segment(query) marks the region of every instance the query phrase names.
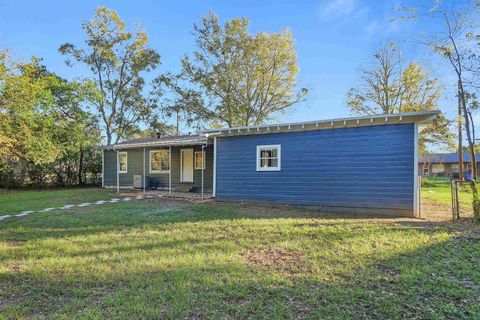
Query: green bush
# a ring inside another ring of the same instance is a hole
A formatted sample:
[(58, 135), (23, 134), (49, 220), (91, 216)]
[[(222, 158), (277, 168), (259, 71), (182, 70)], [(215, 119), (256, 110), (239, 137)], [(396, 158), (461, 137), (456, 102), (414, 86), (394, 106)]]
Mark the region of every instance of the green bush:
[(15, 185), (15, 174), (14, 170), (9, 164), (5, 163), (0, 163), (0, 188), (8, 189), (13, 186)]

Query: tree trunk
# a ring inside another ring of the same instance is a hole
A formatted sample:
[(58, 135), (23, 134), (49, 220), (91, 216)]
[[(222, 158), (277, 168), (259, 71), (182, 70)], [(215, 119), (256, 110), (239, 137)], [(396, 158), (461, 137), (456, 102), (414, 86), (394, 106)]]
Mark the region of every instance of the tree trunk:
[(472, 133), (471, 126), (475, 125), (472, 123), (471, 125), (469, 115), (466, 105), (465, 97), (465, 93), (463, 89), (463, 85), (460, 81), (461, 98), (462, 101), (461, 101), (465, 123), (465, 128), (469, 145), (469, 149), (471, 158), (470, 161), (471, 161), (472, 175), (472, 180), (476, 181), (477, 177), (477, 170), (475, 150), (475, 143), (472, 137)]
[(109, 127), (106, 128), (107, 141), (107, 145), (110, 145), (112, 142), (112, 133)]
[(465, 93), (463, 87), (463, 85), (460, 74), (459, 77), (459, 93), (461, 98), (461, 102), (465, 124), (465, 128), (469, 145), (469, 149), (471, 158), (472, 178), (471, 182), (473, 202), (473, 206), (474, 218), (476, 221), (480, 221), (480, 200), (477, 187), (477, 168), (475, 150), (475, 142), (472, 137), (471, 124), (473, 128), (474, 123), (470, 123), (470, 120), (468, 110), (466, 104)]
[(179, 111), (176, 111), (176, 135), (179, 135)]
[(83, 147), (80, 147), (79, 163), (78, 172), (78, 184), (80, 185), (84, 185), (83, 176), (83, 160), (84, 156)]
[(458, 152), (459, 174), (459, 180), (463, 182), (464, 179), (463, 174), (464, 176), (463, 156), (462, 125), (462, 105), (461, 101), (462, 101), (460, 89), (460, 79), (457, 84), (458, 106)]

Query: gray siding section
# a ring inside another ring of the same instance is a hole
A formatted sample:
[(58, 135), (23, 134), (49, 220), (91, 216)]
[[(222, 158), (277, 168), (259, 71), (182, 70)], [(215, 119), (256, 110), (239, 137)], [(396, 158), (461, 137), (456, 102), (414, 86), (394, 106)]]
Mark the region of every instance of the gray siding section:
[[(414, 124), (402, 124), (296, 132), (229, 137), (222, 137), (217, 139), (217, 183), (216, 198), (221, 199), (251, 200), (306, 205), (329, 208), (349, 208), (355, 211), (362, 211), (406, 214), (410, 216), (413, 212), (414, 177)], [(256, 146), (271, 144), (281, 144), (281, 171), (273, 172), (256, 172)]]
[[(127, 167), (127, 173), (120, 173), (120, 187), (133, 187), (133, 175), (143, 175), (143, 158), (144, 148), (138, 148), (136, 149), (130, 149), (118, 150), (127, 152), (128, 156)], [(172, 147), (171, 163), (172, 181), (172, 187), (183, 186), (194, 186), (201, 189), (201, 169), (194, 169), (193, 176), (194, 183), (180, 183), (180, 149), (194, 149), (194, 151), (201, 151), (201, 146), (186, 146), (184, 147)], [(116, 177), (116, 151), (107, 150), (104, 156), (104, 185), (108, 187), (117, 185)], [(213, 178), (213, 146), (209, 145), (205, 149), (206, 156), (205, 160), (204, 181), (204, 185), (205, 191), (211, 191)], [(160, 187), (168, 188), (169, 182), (169, 173), (149, 173), (149, 151), (154, 150), (169, 149), (167, 148), (145, 148), (145, 168), (147, 177), (154, 177), (160, 181)]]

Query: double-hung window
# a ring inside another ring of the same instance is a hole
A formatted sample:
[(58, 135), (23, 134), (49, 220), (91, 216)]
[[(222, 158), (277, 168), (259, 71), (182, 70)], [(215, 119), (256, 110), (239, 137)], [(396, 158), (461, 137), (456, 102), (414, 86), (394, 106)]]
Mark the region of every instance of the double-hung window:
[(201, 151), (196, 151), (198, 152), (195, 152), (194, 162), (195, 166), (194, 166), (196, 170), (201, 169), (205, 169), (205, 164), (204, 160), (205, 152)]
[(168, 173), (170, 170), (170, 159), (169, 150), (151, 150), (149, 154), (150, 171), (148, 172), (153, 173)]
[(257, 171), (281, 171), (281, 145), (258, 145), (257, 148)]
[(119, 171), (119, 173), (127, 173), (128, 157), (127, 152), (118, 152)]

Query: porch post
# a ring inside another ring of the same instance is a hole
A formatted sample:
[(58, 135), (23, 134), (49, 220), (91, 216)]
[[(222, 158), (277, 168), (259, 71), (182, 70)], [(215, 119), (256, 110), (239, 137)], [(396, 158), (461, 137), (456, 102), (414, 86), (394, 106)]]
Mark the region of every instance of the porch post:
[(146, 158), (145, 154), (146, 150), (144, 146), (143, 151), (143, 180), (142, 178), (143, 186), (143, 194), (145, 195), (146, 176), (145, 167)]
[(104, 188), (105, 187), (104, 182), (104, 155), (105, 149), (102, 148), (102, 188)]
[(170, 145), (169, 147), (169, 194), (171, 197), (172, 187), (172, 176), (171, 172), (172, 170), (171, 155), (172, 149)]
[(120, 151), (116, 150), (117, 166), (117, 174), (116, 172), (117, 180), (116, 178), (117, 182), (117, 193), (121, 192), (120, 191), (119, 178), (119, 168), (120, 164), (119, 159), (119, 152)]

